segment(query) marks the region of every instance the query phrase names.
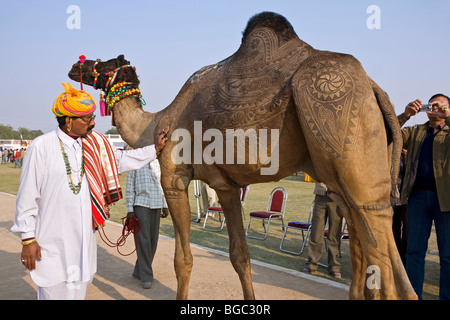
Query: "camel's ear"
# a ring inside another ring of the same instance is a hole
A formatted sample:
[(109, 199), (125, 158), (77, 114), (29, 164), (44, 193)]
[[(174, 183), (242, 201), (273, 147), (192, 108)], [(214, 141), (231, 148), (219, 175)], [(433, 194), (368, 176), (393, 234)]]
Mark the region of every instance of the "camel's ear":
[(117, 65), (121, 66), (119, 65), (129, 64), (129, 61), (125, 60), (123, 53), (121, 56), (120, 54), (117, 58)]

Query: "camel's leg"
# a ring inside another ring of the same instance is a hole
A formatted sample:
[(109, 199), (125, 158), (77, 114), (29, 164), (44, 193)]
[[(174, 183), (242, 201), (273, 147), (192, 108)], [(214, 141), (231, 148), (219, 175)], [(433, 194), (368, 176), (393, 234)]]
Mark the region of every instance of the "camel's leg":
[(377, 212), (364, 212), (362, 209), (359, 214), (353, 215), (358, 234), (361, 240), (362, 256), (362, 264), (365, 267), (360, 270), (359, 279), (364, 275), (368, 279), (363, 283), (359, 282), (355, 284), (355, 290), (362, 290), (366, 299), (380, 298), (383, 299), (415, 299), (416, 295), (408, 280), (395, 244), (392, 232), (390, 209)]
[(411, 285), (399, 253), (396, 245), (393, 241), (389, 243), (389, 255), (397, 259), (391, 258), (394, 274), (396, 275), (395, 280), (396, 286), (399, 291), (405, 293), (399, 298), (406, 299), (417, 299), (417, 296)]
[[(405, 270), (399, 253), (396, 245), (392, 230), (392, 213), (390, 208), (380, 216), (374, 214), (368, 216), (368, 222), (372, 229), (375, 238), (378, 243), (378, 247), (374, 248), (371, 243), (367, 245), (365, 254), (367, 254), (368, 268), (372, 265), (380, 268), (380, 283), (381, 287), (379, 291), (382, 299), (417, 299), (416, 293), (411, 285)], [(370, 282), (366, 282), (366, 289), (370, 284)], [(378, 256), (374, 257), (375, 253)]]
[(352, 266), (352, 281), (349, 292), (349, 298), (352, 300), (361, 300), (366, 298), (365, 290), (367, 263), (364, 258), (360, 240), (358, 233), (356, 228), (354, 228), (353, 219), (350, 215), (350, 211), (347, 205), (342, 197), (334, 193), (330, 193), (329, 196), (341, 207), (341, 211), (344, 216), (347, 220), (347, 227), (349, 235), (350, 255)]
[[(345, 192), (348, 202), (355, 204), (349, 208), (351, 224), (349, 228), (353, 271), (350, 298), (355, 299), (415, 299), (416, 295), (408, 279), (395, 243), (392, 231), (392, 214), (390, 205), (387, 200), (383, 203), (380, 199), (373, 198), (377, 186), (386, 185), (377, 175), (369, 175), (367, 169), (365, 175), (359, 175), (356, 169), (350, 176), (342, 172), (339, 179)], [(352, 183), (348, 183), (351, 175)], [(388, 194), (383, 197), (388, 200)]]
[[(350, 208), (342, 202), (342, 198), (331, 195), (338, 204), (346, 208), (345, 215), (347, 220), (350, 239), (350, 247), (352, 266), (352, 282), (349, 293), (350, 299), (415, 299), (416, 295), (409, 282), (394, 241), (392, 230), (391, 210), (389, 204), (378, 204), (371, 196), (374, 186), (369, 187), (366, 194), (361, 199), (358, 191), (366, 189), (360, 187), (356, 191), (356, 186), (363, 186), (363, 182), (348, 184), (343, 183), (348, 180), (343, 172), (339, 178), (345, 188), (348, 199), (352, 201), (364, 199), (370, 203), (375, 203), (375, 205), (358, 205)], [(367, 181), (376, 181), (376, 177), (369, 177)], [(352, 178), (358, 175), (353, 172)]]
[(365, 272), (367, 266), (363, 258), (361, 244), (357, 235), (356, 229), (355, 229), (349, 225), (347, 226), (349, 234), (350, 254), (352, 266), (352, 281), (349, 292), (349, 298), (352, 300), (360, 300), (364, 299), (364, 290), (360, 290), (364, 287), (366, 281)]
[[(355, 284), (351, 291), (354, 296), (361, 297), (356, 293), (359, 288), (365, 297), (380, 297), (384, 299), (407, 298), (414, 297), (414, 291), (404, 275), (404, 271), (398, 263), (398, 253), (394, 249), (395, 243), (392, 233), (390, 198), (391, 184), (389, 153), (387, 145), (387, 137), (383, 117), (373, 92), (372, 86), (360, 64), (352, 56), (327, 54), (319, 58), (312, 59), (299, 70), (292, 80), (294, 98), (301, 125), (312, 161), (315, 165), (317, 178), (327, 184), (329, 189), (341, 195), (349, 207), (352, 226), (356, 231), (361, 250), (355, 245), (352, 250), (354, 265), (357, 266)], [(363, 277), (367, 277), (367, 281), (362, 281)]]
[[(350, 294), (350, 298), (359, 299), (363, 297), (367, 299), (415, 299), (416, 295), (408, 279), (396, 247), (392, 231), (392, 217), (389, 199), (389, 180), (388, 169), (384, 176), (360, 166), (349, 158), (348, 161), (355, 170), (339, 172), (339, 181), (348, 203), (353, 205), (349, 207), (351, 224), (350, 229), (350, 236), (353, 272), (352, 283)], [(364, 159), (365, 154), (359, 154), (359, 159)], [(369, 159), (365, 159), (362, 163), (369, 163)], [(368, 146), (364, 149), (369, 155)], [(379, 186), (385, 186), (385, 191)]]
[(170, 190), (169, 192), (166, 192), (166, 199), (173, 223), (175, 235), (175, 254), (174, 265), (177, 278), (177, 294), (176, 298), (179, 300), (188, 298), (189, 282), (193, 264), (193, 259), (190, 247), (190, 230), (191, 216), (188, 198), (187, 191)]
[(240, 279), (243, 291), (244, 299), (248, 300), (255, 299), (251, 276), (250, 255), (244, 231), (241, 209), (240, 194), (239, 189), (235, 189), (227, 191), (216, 190), (220, 200), (226, 219), (227, 228), (229, 236), (229, 249), (230, 259), (235, 270), (238, 274)]

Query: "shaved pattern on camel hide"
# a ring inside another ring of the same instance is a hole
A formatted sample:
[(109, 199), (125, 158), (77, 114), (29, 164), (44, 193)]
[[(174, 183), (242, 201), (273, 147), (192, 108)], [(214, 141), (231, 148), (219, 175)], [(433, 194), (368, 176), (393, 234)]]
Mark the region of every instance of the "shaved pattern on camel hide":
[[(298, 65), (310, 55), (313, 49), (308, 45), (298, 39), (279, 45), (277, 36), (271, 29), (263, 28), (254, 31), (246, 38), (237, 54), (226, 62), (222, 70), (223, 74), (218, 80), (214, 90), (214, 107), (205, 109), (207, 119), (226, 128), (238, 125), (245, 127), (261, 125), (261, 122), (266, 122), (285, 110), (290, 94), (287, 89), (280, 92), (279, 84), (283, 84), (291, 77), (298, 67)], [(221, 119), (216, 118), (218, 113)]]
[(183, 175), (182, 176), (175, 174), (169, 177), (164, 177), (164, 180), (167, 179), (171, 182), (164, 184), (167, 186), (164, 190), (166, 198), (167, 199), (179, 199), (182, 197), (182, 193), (184, 193), (188, 186), (190, 181), (190, 179)]
[(311, 59), (298, 71), (291, 82), (294, 87), (301, 88), (300, 93), (296, 91), (297, 98), (301, 103), (302, 120), (304, 127), (316, 140), (322, 151), (335, 157), (345, 159), (355, 146), (355, 142), (361, 129), (360, 117), (364, 111), (364, 100), (367, 94), (364, 90), (365, 86), (358, 85), (361, 77), (357, 77), (357, 71), (351, 64), (345, 63), (329, 54)]

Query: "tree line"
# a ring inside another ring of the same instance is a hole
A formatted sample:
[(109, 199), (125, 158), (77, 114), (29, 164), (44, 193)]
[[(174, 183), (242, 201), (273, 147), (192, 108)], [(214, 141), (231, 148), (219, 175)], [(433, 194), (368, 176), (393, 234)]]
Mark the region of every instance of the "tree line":
[(20, 127), (16, 130), (11, 126), (10, 125), (6, 125), (0, 124), (0, 139), (9, 139), (22, 140), (20, 139), (27, 140), (32, 140), (37, 137), (44, 134), (41, 130), (31, 130), (26, 128)]
[[(20, 127), (16, 130), (11, 126), (10, 125), (6, 125), (0, 124), (0, 139), (31, 140), (32, 140), (37, 137), (44, 134), (41, 130), (31, 130), (26, 128)], [(112, 128), (105, 132), (105, 134), (118, 134), (117, 128)]]

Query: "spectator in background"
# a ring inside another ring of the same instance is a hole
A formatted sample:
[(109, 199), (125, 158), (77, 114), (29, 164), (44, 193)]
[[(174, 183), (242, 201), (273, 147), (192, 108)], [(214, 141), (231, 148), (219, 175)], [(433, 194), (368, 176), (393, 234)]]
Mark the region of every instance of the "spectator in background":
[(23, 161), (23, 159), (25, 155), (25, 149), (23, 148), (20, 149), (19, 165), (21, 167), (22, 167)]
[(328, 246), (328, 271), (331, 276), (335, 278), (341, 278), (341, 274), (340, 271), (341, 265), (337, 258), (340, 244), (342, 227), (342, 217), (339, 206), (331, 199), (327, 195), (327, 187), (324, 183), (316, 182), (314, 193), (315, 195), (313, 214), (311, 222), (312, 223), (310, 236), (308, 245), (308, 259), (303, 270), (306, 273), (313, 273), (317, 271), (319, 261), (321, 257), (324, 244), (324, 233), (327, 221), (328, 219), (327, 248)]
[(14, 161), (15, 165), (14, 168), (20, 168), (20, 158), (21, 154), (19, 149), (16, 149), (14, 153)]
[[(401, 194), (401, 204), (407, 204), (406, 236), (407, 240), (406, 269), (409, 279), (419, 298), (422, 299), (425, 267), (425, 260), (431, 228), (434, 220), (440, 260), (440, 286), (439, 299), (450, 299), (450, 160), (450, 98), (442, 94), (437, 94), (428, 99), (432, 109), (426, 112), (429, 120), (425, 124), (402, 128), (403, 142), (403, 148), (407, 149), (405, 172)], [(406, 106), (404, 113), (397, 117), (401, 126), (412, 116), (421, 111), (423, 103), (417, 99)]]
[(126, 192), (125, 196), (128, 213), (127, 220), (137, 218), (139, 225), (138, 231), (135, 237), (137, 259), (133, 273), (133, 277), (140, 279), (142, 288), (147, 289), (151, 288), (154, 277), (152, 265), (156, 251), (159, 237), (160, 217), (166, 218), (169, 214), (160, 181), (161, 175), (159, 162), (156, 160), (138, 170), (128, 172), (127, 177)]
[(2, 163), (8, 163), (8, 158), (9, 152), (5, 147), (2, 151)]

